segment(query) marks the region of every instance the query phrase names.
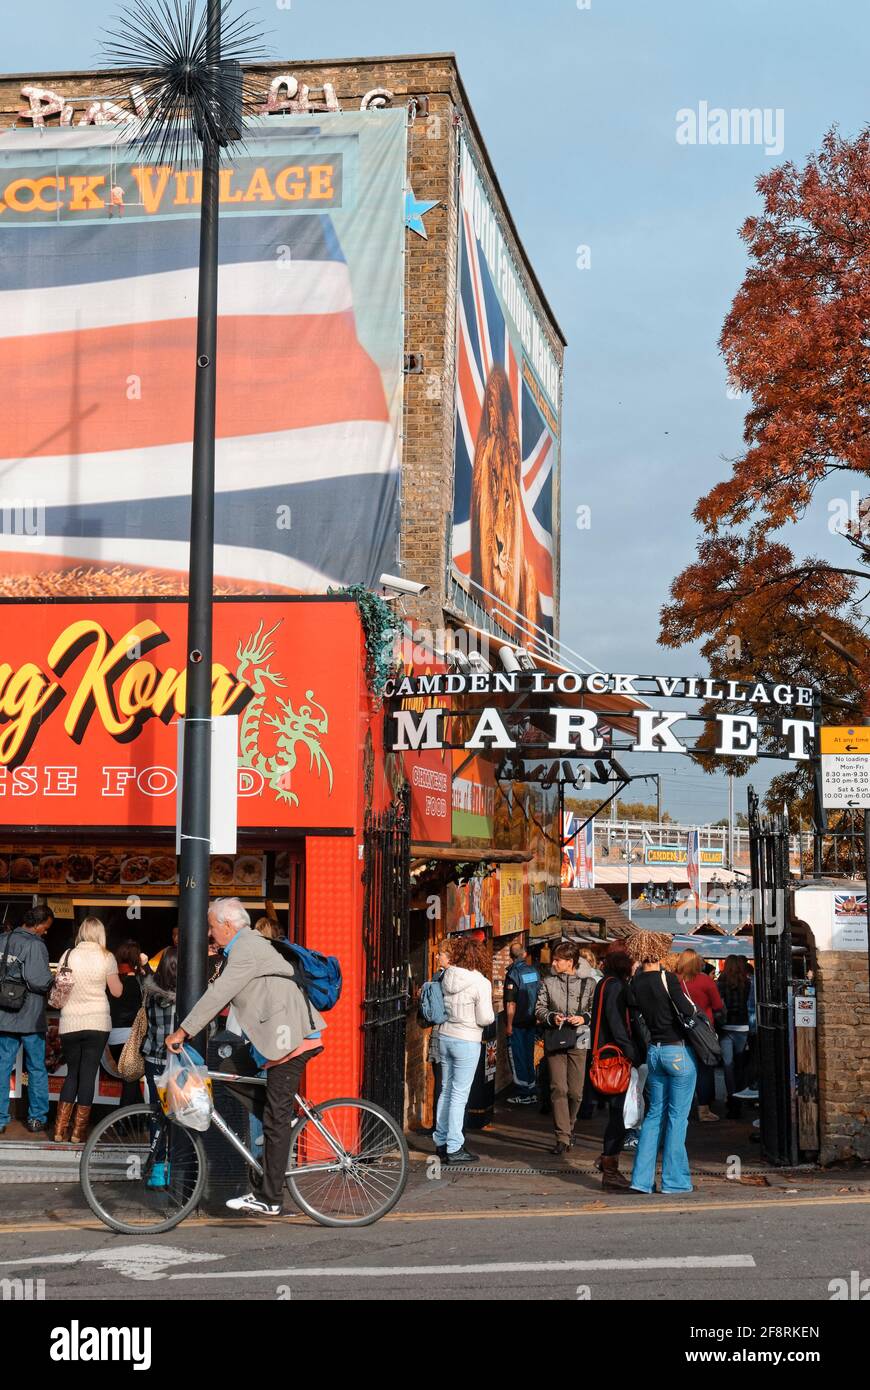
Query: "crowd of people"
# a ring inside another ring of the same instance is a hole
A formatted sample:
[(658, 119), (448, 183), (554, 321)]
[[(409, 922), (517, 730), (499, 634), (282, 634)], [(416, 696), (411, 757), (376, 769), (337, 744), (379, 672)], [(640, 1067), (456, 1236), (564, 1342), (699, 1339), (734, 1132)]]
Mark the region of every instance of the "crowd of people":
[[(577, 1116), (607, 1110), (598, 1164), (605, 1190), (655, 1191), (658, 1157), (663, 1156), (659, 1191), (678, 1194), (693, 1190), (685, 1140), (690, 1113), (704, 1123), (715, 1119), (715, 1065), (722, 1064), (728, 1116), (738, 1117), (743, 1085), (755, 1021), (754, 981), (743, 957), (730, 957), (717, 980), (692, 948), (662, 959), (660, 946), (632, 956), (617, 942), (601, 957), (566, 940), (554, 947), (546, 974), (531, 961), (522, 942), (516, 941), (504, 983), (504, 1021), (513, 1085), (509, 1103), (520, 1106), (543, 1103), (552, 1112), (555, 1156), (566, 1156), (574, 1145)], [(276, 921), (263, 916), (253, 925), (237, 898), (214, 903), (209, 914), (212, 977), (205, 995), (184, 1021), (177, 1018), (178, 930), (169, 945), (150, 958), (133, 939), (108, 950), (104, 923), (93, 914), (83, 919), (53, 975), (44, 939), (53, 919), (47, 907), (33, 907), (0, 941), (0, 978), (17, 980), (17, 997), (0, 994), (0, 1134), (9, 1126), (9, 1079), (21, 1047), (28, 1078), (28, 1132), (47, 1137), (49, 1094), (46, 1060), (47, 1002), (59, 1009), (59, 1039), (65, 1068), (52, 1133), (55, 1142), (82, 1143), (86, 1137), (102, 1061), (119, 1058), (141, 1010), (145, 1021), (139, 1040), (146, 1098), (157, 1105), (157, 1079), (166, 1068), (167, 1056), (223, 1009), (235, 1011), (238, 1030), (258, 1048), (259, 1026), (247, 995), (270, 979), (294, 973), (264, 947), (283, 939)], [(471, 1164), (479, 1160), (464, 1141), (466, 1108), (480, 1061), (482, 1037), (494, 1023), (491, 948), (475, 933), (462, 933), (440, 943), (431, 995), (430, 1060), (438, 1065), (440, 1083), (433, 1136), (436, 1152), (446, 1164)], [(268, 1083), (262, 1131), (266, 1157), (263, 1192), (246, 1195), (247, 1209), (275, 1213), (279, 1208), (289, 1130), (288, 1109), (305, 1059), (320, 1047), (320, 1027), (305, 1031), (302, 1006), (290, 986), (280, 1008), (296, 1044), (280, 1059), (264, 1048), (258, 1056)], [(123, 1081), (122, 1105), (140, 1100), (140, 1081)], [(619, 1170), (622, 1155), (634, 1150), (631, 1174)], [(150, 1180), (158, 1187), (163, 1179), (159, 1161)], [(700, 1020), (705, 1024), (707, 1043), (699, 1046)]]
[[(740, 1118), (740, 1097), (758, 1095), (750, 1088), (741, 1092), (741, 1070), (755, 1025), (754, 981), (743, 957), (729, 957), (717, 982), (692, 948), (663, 958), (660, 947), (634, 958), (617, 942), (598, 960), (591, 950), (565, 940), (553, 949), (546, 974), (531, 962), (522, 941), (511, 945), (511, 963), (504, 981), (505, 1032), (513, 1084), (508, 1103), (517, 1106), (541, 1104), (552, 1112), (556, 1156), (566, 1156), (574, 1144), (577, 1116), (591, 1116), (599, 1104), (607, 1110), (602, 1150), (596, 1162), (605, 1191), (684, 1193), (693, 1190), (685, 1139), (690, 1115), (701, 1121), (715, 1120), (715, 1065), (722, 1063), (728, 1116)], [(433, 1141), (443, 1162), (469, 1165), (479, 1160), (464, 1142), (463, 1118), (479, 1061), (483, 1030), (494, 1021), (491, 958), (485, 943), (464, 935), (446, 939), (439, 948), (433, 985), (439, 989), (440, 1020), (433, 1025), (428, 1056), (441, 1068)], [(630, 1177), (619, 1169), (625, 1149), (635, 1152)], [(657, 1163), (661, 1152), (661, 1180), (656, 1189)], [(544, 1057), (536, 1066), (536, 1053), (542, 1041)], [(626, 1102), (632, 1105), (627, 1128)]]
[[(150, 958), (132, 938), (109, 951), (104, 923), (95, 915), (86, 916), (76, 930), (72, 944), (60, 956), (56, 977), (51, 969), (44, 937), (55, 919), (46, 904), (26, 910), (20, 922), (0, 938), (0, 973), (23, 984), (23, 1000), (13, 1008), (4, 1008), (0, 998), (0, 1135), (10, 1123), (10, 1079), (20, 1049), (27, 1075), (28, 1114), (24, 1124), (29, 1134), (62, 1143), (82, 1144), (87, 1136), (101, 1066), (107, 1059), (116, 1064), (139, 1011), (144, 1008), (146, 1025), (139, 1047), (145, 1064), (145, 1096), (156, 1104), (156, 1079), (166, 1067), (166, 1038), (177, 1029), (175, 1002), (178, 961), (178, 927), (172, 929), (172, 942)], [(46, 1041), (49, 1004), (58, 1009), (58, 1029), (63, 1075), (54, 1121), (49, 1134), (49, 1092)], [(262, 916), (252, 929), (265, 940), (283, 940), (283, 934), (274, 919)], [(121, 1079), (120, 1105), (128, 1105), (142, 1099), (141, 1082)], [(213, 979), (223, 961), (213, 941), (209, 948)]]

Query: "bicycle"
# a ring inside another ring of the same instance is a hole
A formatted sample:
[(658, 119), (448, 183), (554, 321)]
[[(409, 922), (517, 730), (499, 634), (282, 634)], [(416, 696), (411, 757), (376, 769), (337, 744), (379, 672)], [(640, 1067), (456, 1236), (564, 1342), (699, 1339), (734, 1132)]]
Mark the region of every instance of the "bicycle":
[[(312, 1106), (296, 1092), (286, 1186), (295, 1205), (317, 1223), (329, 1227), (360, 1227), (375, 1223), (395, 1206), (404, 1191), (409, 1171), (408, 1147), (401, 1129), (393, 1117), (371, 1101), (353, 1098), (334, 1099)], [(95, 1126), (85, 1144), (80, 1163), (80, 1184), (91, 1211), (107, 1226), (123, 1235), (156, 1234), (174, 1229), (197, 1207), (203, 1192), (208, 1164), (202, 1133), (182, 1127), (161, 1109), (142, 1101), (109, 1114)], [(262, 1175), (261, 1164), (214, 1107), (210, 1122), (245, 1159), (253, 1174)], [(265, 1077), (208, 1071), (210, 1080), (265, 1087)], [(152, 1185), (156, 1178), (167, 1175), (165, 1187)], [(156, 1164), (165, 1165), (155, 1174)]]

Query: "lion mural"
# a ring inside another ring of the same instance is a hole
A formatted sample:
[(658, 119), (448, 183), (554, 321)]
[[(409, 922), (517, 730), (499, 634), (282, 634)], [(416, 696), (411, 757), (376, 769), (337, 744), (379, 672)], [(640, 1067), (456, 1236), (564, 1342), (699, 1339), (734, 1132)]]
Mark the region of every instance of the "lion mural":
[[(489, 593), (539, 626), (543, 626), (535, 574), (524, 553), (524, 542), (520, 439), (509, 381), (502, 366), (494, 366), (487, 379), (473, 462), (470, 520), (471, 559), (470, 578)], [(513, 625), (515, 635), (523, 637), (522, 627)], [(511, 627), (505, 618), (503, 626)]]

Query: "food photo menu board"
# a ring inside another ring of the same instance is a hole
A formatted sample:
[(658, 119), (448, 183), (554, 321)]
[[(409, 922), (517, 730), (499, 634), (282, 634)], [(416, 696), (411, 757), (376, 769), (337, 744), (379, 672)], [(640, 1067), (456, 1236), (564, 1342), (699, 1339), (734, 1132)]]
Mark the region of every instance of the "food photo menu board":
[[(22, 850), (12, 846), (0, 846), (0, 890), (39, 893), (122, 894), (126, 892), (155, 895), (178, 893), (177, 857), (165, 848), (145, 847), (136, 850), (55, 846)], [(265, 891), (265, 853), (259, 852), (238, 854), (213, 856), (210, 862), (210, 887), (226, 894)]]

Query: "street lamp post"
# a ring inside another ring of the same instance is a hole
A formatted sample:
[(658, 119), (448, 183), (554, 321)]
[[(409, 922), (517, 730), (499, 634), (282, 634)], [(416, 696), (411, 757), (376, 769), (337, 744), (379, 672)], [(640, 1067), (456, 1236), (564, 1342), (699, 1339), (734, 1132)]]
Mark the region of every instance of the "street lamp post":
[(211, 813), (212, 649), (219, 197), (221, 151), (242, 139), (244, 111), (256, 111), (259, 98), (253, 83), (245, 77), (244, 65), (265, 58), (255, 27), (246, 16), (228, 17), (230, 0), (131, 0), (103, 43), (109, 66), (138, 87), (143, 115), (133, 123), (138, 159), (173, 169), (196, 163), (202, 166), (192, 466), (185, 705), (180, 820), (178, 1018), (186, 1014), (205, 989), (207, 965), (207, 920)]
[[(211, 127), (202, 126), (202, 177), (190, 535), (186, 683), (180, 825), (179, 904), (178, 1019), (183, 1018), (206, 988), (210, 838), (213, 573), (219, 203), (219, 148)], [(219, 72), (221, 0), (208, 0), (206, 66), (215, 75)]]

